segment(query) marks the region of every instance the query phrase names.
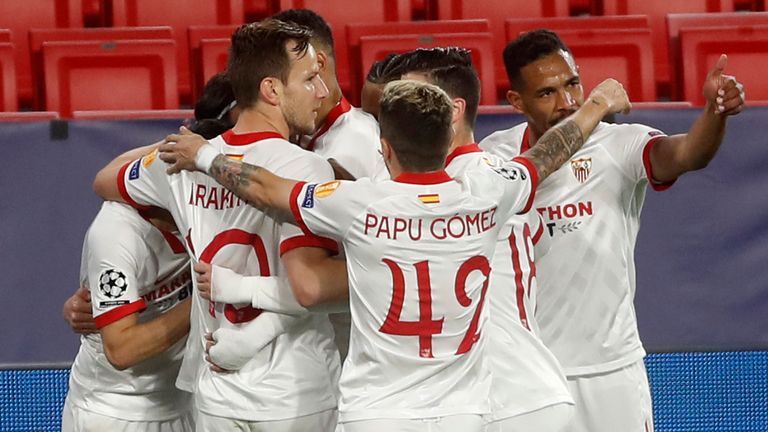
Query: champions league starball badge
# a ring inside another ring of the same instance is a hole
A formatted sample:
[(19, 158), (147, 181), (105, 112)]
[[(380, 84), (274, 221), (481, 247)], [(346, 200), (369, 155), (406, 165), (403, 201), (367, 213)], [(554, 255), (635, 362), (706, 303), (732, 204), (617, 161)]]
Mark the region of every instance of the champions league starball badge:
[(99, 288), (102, 294), (110, 298), (116, 298), (122, 295), (127, 290), (127, 280), (125, 275), (121, 271), (114, 269), (109, 269), (102, 272), (102, 273), (99, 279)]

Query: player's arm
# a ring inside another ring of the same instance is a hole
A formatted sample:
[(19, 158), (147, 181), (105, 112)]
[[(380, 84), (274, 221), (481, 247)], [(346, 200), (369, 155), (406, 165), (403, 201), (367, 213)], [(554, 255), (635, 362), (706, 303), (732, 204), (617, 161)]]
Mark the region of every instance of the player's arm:
[(659, 137), (650, 150), (650, 158), (653, 175), (652, 181), (663, 183), (672, 181), (686, 172), (705, 168), (714, 157), (724, 137), (727, 117), (741, 112), (745, 105), (745, 96), (742, 84), (733, 77), (723, 74), (728, 60), (723, 53), (707, 76), (703, 88), (703, 93), (707, 101), (703, 111), (686, 134)]
[(623, 87), (617, 80), (607, 79), (594, 88), (585, 102), (576, 112), (557, 125), (549, 129), (537, 142), (532, 148), (521, 155), (533, 163), (539, 181), (542, 181), (555, 171), (583, 146), (586, 138), (606, 115), (619, 112), (628, 113), (631, 107), (628, 97)]
[(294, 295), (299, 304), (306, 308), (313, 308), (325, 304), (338, 305), (348, 301), (349, 293), (346, 264), (343, 260), (332, 258), (327, 250), (313, 247), (304, 247), (291, 250), (282, 255), (281, 259), (287, 271), (288, 279)]
[[(197, 285), (200, 296), (208, 300), (227, 304), (250, 303), (255, 308), (285, 314), (303, 314), (311, 311), (323, 313), (348, 311), (348, 304), (347, 300), (336, 303), (326, 303), (308, 308), (303, 306), (298, 302), (288, 279), (284, 277), (272, 276), (243, 276), (227, 268), (200, 262), (194, 265), (194, 269), (197, 274)], [(332, 265), (332, 269), (325, 273), (337, 277), (339, 271), (347, 272), (345, 268), (341, 268)], [(333, 262), (340, 261), (330, 257), (326, 260)], [(321, 283), (329, 285), (333, 282), (326, 281)]]
[(96, 193), (105, 200), (121, 202), (125, 202), (125, 199), (121, 196), (118, 185), (121, 180), (119, 176), (121, 168), (126, 164), (140, 158), (156, 149), (160, 144), (160, 142), (132, 149), (116, 157), (97, 173), (93, 183), (93, 188)]
[(167, 170), (170, 175), (184, 170), (191, 171), (199, 170), (209, 175), (226, 188), (255, 207), (280, 220), (293, 221), (290, 209), (290, 196), (296, 181), (280, 177), (261, 167), (234, 160), (220, 153), (201, 136), (182, 128), (181, 134), (170, 134), (159, 148), (161, 159), (170, 165)]
[(117, 369), (122, 370), (128, 368), (165, 351), (187, 334), (189, 330), (190, 299), (186, 299), (169, 311), (146, 323), (139, 323), (138, 312), (126, 316), (101, 328), (101, 333), (105, 354), (111, 364)]
[(98, 331), (95, 324), (92, 311), (90, 292), (87, 287), (81, 286), (71, 297), (66, 300), (63, 306), (62, 315), (64, 319), (75, 333), (82, 334), (94, 333)]

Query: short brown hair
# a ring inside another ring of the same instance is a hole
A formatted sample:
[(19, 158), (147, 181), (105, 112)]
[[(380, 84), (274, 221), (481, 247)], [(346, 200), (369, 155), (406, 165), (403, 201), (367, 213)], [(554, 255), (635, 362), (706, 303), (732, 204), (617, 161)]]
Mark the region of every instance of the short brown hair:
[(306, 55), (311, 37), (311, 31), (303, 27), (273, 19), (266, 19), (260, 22), (241, 25), (232, 35), (227, 74), (230, 79), (237, 103), (242, 108), (248, 108), (253, 106), (259, 98), (259, 90), (261, 82), (268, 77), (275, 77), (286, 83), (290, 72), (291, 60), (288, 54), (287, 43), (293, 40), (297, 45), (290, 50), (300, 57)]
[(453, 106), (450, 97), (440, 88), (432, 84), (408, 80), (396, 80), (386, 85), (380, 103), (380, 112), (379, 116), (381, 135), (392, 147), (404, 170), (420, 172), (442, 169), (453, 136), (452, 125)]

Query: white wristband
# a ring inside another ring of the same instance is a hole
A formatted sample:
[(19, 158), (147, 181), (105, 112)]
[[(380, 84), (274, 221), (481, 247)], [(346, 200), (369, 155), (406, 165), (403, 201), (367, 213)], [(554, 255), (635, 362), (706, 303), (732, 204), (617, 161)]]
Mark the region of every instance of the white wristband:
[(212, 146), (206, 144), (201, 147), (198, 151), (195, 160), (196, 167), (204, 173), (208, 173), (214, 160), (220, 153)]

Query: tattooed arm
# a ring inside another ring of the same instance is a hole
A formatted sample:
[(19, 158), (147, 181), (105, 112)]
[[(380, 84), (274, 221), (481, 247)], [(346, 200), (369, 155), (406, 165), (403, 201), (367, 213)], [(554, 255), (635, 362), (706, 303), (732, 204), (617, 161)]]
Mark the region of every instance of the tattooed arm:
[(537, 170), (539, 183), (556, 170), (580, 149), (589, 135), (602, 119), (606, 115), (619, 112), (627, 113), (631, 106), (623, 86), (618, 82), (612, 79), (607, 79), (596, 87), (582, 106), (573, 114), (557, 125), (549, 129), (537, 142), (532, 148), (522, 154), (534, 164)]

